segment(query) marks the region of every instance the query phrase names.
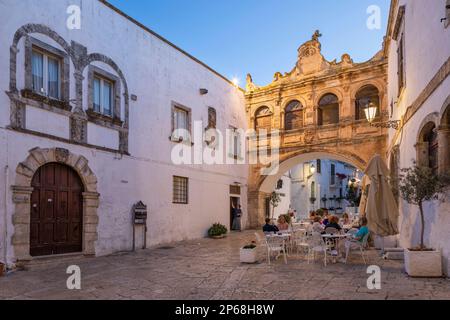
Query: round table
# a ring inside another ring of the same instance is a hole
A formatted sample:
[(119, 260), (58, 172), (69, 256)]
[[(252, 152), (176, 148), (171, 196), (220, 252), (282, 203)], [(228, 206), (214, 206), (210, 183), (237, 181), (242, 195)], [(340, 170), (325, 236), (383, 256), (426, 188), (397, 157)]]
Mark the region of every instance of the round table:
[[(340, 240), (345, 239), (351, 236), (352, 235), (346, 234), (321, 234), (322, 238), (325, 239), (334, 240), (335, 242), (335, 249), (337, 253), (338, 257), (339, 255)], [(336, 257), (333, 258), (336, 259)]]

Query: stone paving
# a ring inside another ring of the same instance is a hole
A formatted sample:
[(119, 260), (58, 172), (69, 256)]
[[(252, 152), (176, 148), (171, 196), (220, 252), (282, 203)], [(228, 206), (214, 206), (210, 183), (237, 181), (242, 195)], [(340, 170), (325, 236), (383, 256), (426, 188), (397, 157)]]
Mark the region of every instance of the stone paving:
[[(265, 260), (264, 250), (260, 251), (260, 262), (254, 265), (245, 265), (239, 263), (239, 248), (255, 238), (252, 231), (234, 233), (221, 240), (204, 239), (184, 242), (162, 247), (145, 250), (134, 253), (122, 253), (106, 257), (94, 258), (77, 257), (42, 263), (31, 266), (28, 270), (11, 273), (0, 279), (0, 299), (141, 299), (222, 300), (259, 299), (263, 300), (348, 299), (441, 299), (450, 300), (450, 279), (413, 279), (404, 274), (401, 261), (388, 261), (380, 259), (377, 250), (369, 250), (370, 264), (379, 265), (382, 270), (382, 290), (367, 290), (367, 268), (359, 254), (353, 254), (347, 265), (340, 263), (324, 266), (319, 259), (314, 263), (309, 264), (300, 256), (291, 256), (286, 266), (281, 259), (268, 266)], [(66, 285), (67, 276), (66, 267), (73, 264), (80, 266), (82, 273), (82, 290), (67, 290)]]

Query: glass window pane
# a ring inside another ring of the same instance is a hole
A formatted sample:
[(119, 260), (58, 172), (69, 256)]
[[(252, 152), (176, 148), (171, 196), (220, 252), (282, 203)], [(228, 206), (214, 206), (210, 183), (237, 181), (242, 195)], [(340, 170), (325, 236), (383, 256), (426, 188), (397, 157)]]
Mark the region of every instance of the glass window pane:
[(32, 90), (39, 93), (44, 93), (43, 82), (43, 55), (37, 52), (33, 51), (32, 56)]
[(48, 60), (48, 96), (54, 98), (59, 99), (59, 61), (55, 59), (49, 57)]
[(175, 111), (174, 118), (174, 129), (177, 130), (182, 130), (184, 131), (175, 132), (174, 135), (176, 139), (180, 138), (181, 137), (184, 139), (189, 139), (188, 120), (188, 113), (184, 110), (180, 109), (176, 109)]
[(100, 112), (100, 105), (101, 101), (100, 96), (101, 96), (100, 87), (100, 79), (96, 78), (94, 78), (94, 82), (93, 97), (93, 108), (95, 112)]
[(174, 176), (173, 179), (173, 203), (180, 204), (187, 204), (188, 202), (188, 178), (182, 177), (178, 177)]
[(112, 115), (112, 87), (111, 83), (107, 82), (104, 82), (103, 91), (103, 113), (106, 115)]

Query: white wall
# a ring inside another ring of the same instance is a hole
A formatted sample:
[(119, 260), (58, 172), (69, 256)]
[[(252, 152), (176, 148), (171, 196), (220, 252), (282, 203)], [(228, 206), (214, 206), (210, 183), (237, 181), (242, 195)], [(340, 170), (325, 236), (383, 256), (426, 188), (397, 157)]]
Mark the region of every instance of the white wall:
[(276, 190), (276, 192), (281, 194), (284, 196), (281, 196), (281, 201), (275, 209), (274, 212), (274, 218), (278, 218), (281, 215), (287, 214), (290, 208), (291, 204), (291, 179), (290, 179), (288, 174), (287, 174), (280, 179), (283, 181), (283, 187), (280, 189)]
[[(336, 168), (336, 173), (344, 174), (348, 177), (353, 176), (357, 169), (342, 162), (328, 159), (321, 159), (321, 173), (316, 172), (308, 178), (309, 174), (309, 163), (303, 163), (295, 167), (291, 171), (292, 180), (291, 183), (291, 202), (293, 207), (302, 216), (307, 217), (310, 211), (316, 210), (324, 206), (321, 198), (325, 196), (329, 198), (334, 196), (339, 197), (340, 195), (339, 190), (342, 185), (342, 194), (344, 198), (346, 195), (346, 185), (347, 179), (340, 184), (339, 185), (339, 180), (336, 176), (336, 186), (334, 187), (330, 186), (331, 176), (331, 164), (335, 164)], [(316, 202), (312, 205), (310, 201), (311, 195), (311, 186), (312, 182), (315, 182), (315, 192)], [(361, 179), (361, 174), (359, 171), (356, 178)], [(330, 201), (327, 202), (327, 207), (331, 207)], [(317, 170), (317, 167), (315, 160), (313, 163)], [(340, 205), (345, 209), (343, 201)], [(337, 201), (335, 206), (338, 206)]]
[[(415, 100), (434, 76), (450, 55), (450, 28), (445, 28), (445, 24), (440, 22), (441, 18), (445, 17), (445, 1), (410, 1), (400, 0), (400, 5), (406, 4), (405, 23), (405, 46), (406, 86), (402, 95), (398, 98), (397, 81), (397, 41), (392, 41), (389, 50), (389, 62), (388, 101), (395, 102), (393, 119), (400, 119), (407, 109)], [(448, 77), (422, 106), (404, 128), (402, 134), (398, 139), (394, 140), (394, 131), (390, 130), (390, 140), (392, 144), (400, 144), (400, 168), (410, 167), (416, 158), (415, 146), (420, 128), (425, 117), (434, 112), (440, 113), (445, 101), (450, 96), (450, 81)], [(426, 229), (425, 233), (426, 245), (444, 251), (444, 265), (448, 273), (450, 253), (450, 216), (449, 195), (447, 193), (445, 202), (437, 201), (426, 204), (425, 208), (426, 220)], [(404, 247), (410, 247), (418, 244), (420, 235), (420, 220), (417, 207), (408, 205), (403, 200), (400, 205), (401, 214), (400, 221), (400, 244)]]
[[(206, 127), (208, 106), (216, 108), (218, 116), (218, 129), (224, 130), (230, 126), (246, 129), (244, 98), (241, 91), (200, 64), (118, 14), (98, 1), (74, 0), (44, 0), (37, 2), (33, 0), (1, 0), (0, 5), (0, 17), (3, 23), (0, 33), (5, 45), (0, 47), (0, 70), (9, 70), (9, 50), (15, 31), (27, 23), (44, 24), (57, 32), (69, 43), (73, 40), (87, 47), (89, 53), (99, 52), (108, 56), (121, 68), (128, 84), (130, 94), (135, 94), (139, 99), (135, 102), (130, 100), (130, 120), (129, 149), (131, 156), (124, 156), (11, 131), (5, 129), (9, 124), (9, 100), (5, 93), (9, 86), (9, 72), (0, 73), (0, 164), (2, 181), (0, 185), (1, 228), (4, 215), (4, 167), (9, 166), (10, 180), (15, 180), (15, 169), (20, 162), (25, 160), (30, 149), (37, 147), (45, 148), (60, 147), (68, 149), (73, 153), (85, 156), (98, 179), (98, 190), (101, 195), (99, 211), (99, 238), (96, 245), (97, 254), (102, 255), (117, 251), (131, 249), (131, 206), (140, 199), (149, 207), (148, 240), (150, 245), (203, 237), (212, 223), (219, 222), (229, 226), (229, 185), (238, 182), (242, 183), (243, 226), (247, 220), (247, 184), (248, 170), (247, 165), (173, 165), (170, 156), (174, 144), (167, 139), (171, 133), (171, 103), (175, 101), (192, 109), (192, 120), (203, 120)], [(44, 118), (31, 114), (27, 120), (27, 125), (42, 132), (67, 137), (66, 122), (53, 120), (54, 114)], [(117, 133), (90, 124), (88, 130), (88, 143), (118, 149)], [(189, 205), (172, 205), (172, 175), (189, 176)], [(70, 30), (66, 28), (67, 6), (78, 3), (82, 9), (82, 30)], [(23, 38), (18, 55), (18, 90), (24, 88)], [(13, 231), (12, 219), (13, 205), (9, 194), (7, 218), (9, 231), (8, 244)], [(87, 110), (87, 68), (84, 73), (83, 96), (83, 108)], [(75, 97), (73, 69), (71, 64), (71, 100)], [(37, 38), (59, 48), (57, 44), (46, 37), (32, 34)], [(199, 88), (208, 88), (209, 94), (203, 96), (199, 94)], [(109, 72), (113, 72), (109, 67), (101, 63), (95, 64)], [(13, 260), (14, 254), (9, 245), (9, 258)], [(5, 145), (9, 147), (8, 160), (5, 154)], [(2, 244), (6, 241), (1, 233), (0, 240)]]

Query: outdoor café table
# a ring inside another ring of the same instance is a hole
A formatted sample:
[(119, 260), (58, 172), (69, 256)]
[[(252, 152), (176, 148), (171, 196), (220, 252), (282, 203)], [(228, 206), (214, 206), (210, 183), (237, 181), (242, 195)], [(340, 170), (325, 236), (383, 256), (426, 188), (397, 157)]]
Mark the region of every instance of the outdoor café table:
[(345, 239), (351, 236), (352, 235), (346, 234), (322, 234), (322, 238), (327, 239), (334, 240), (336, 245), (336, 247), (335, 249), (338, 253), (339, 256), (340, 241), (343, 239)]
[(347, 224), (349, 225), (344, 225), (341, 227), (345, 230), (347, 230), (347, 231), (352, 229), (353, 227), (353, 225), (351, 224)]

